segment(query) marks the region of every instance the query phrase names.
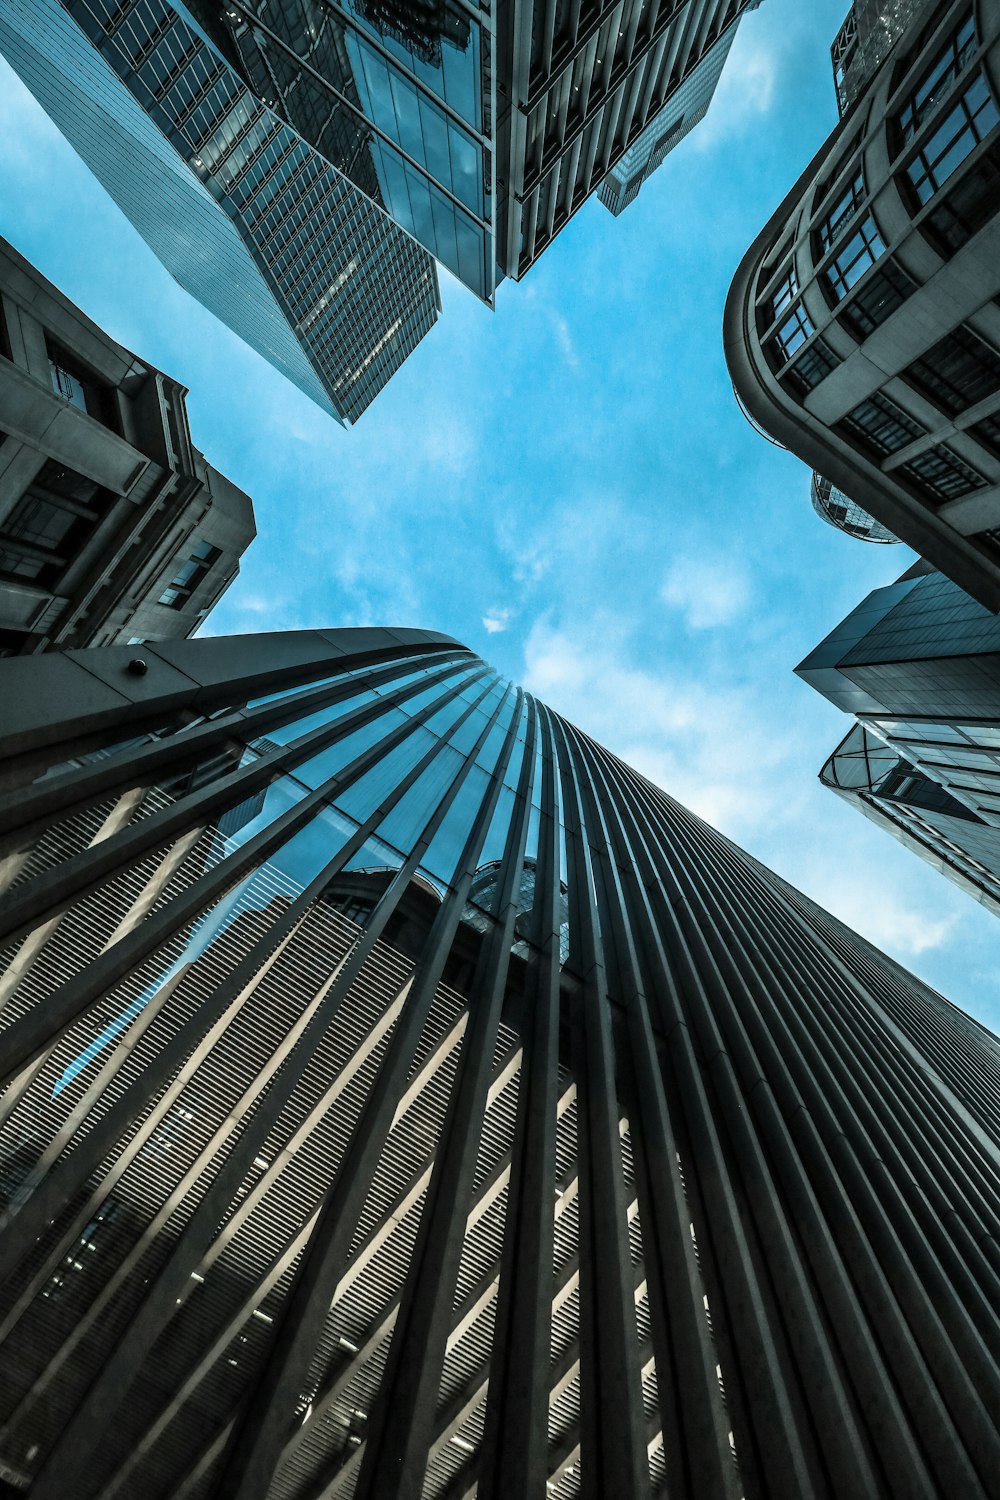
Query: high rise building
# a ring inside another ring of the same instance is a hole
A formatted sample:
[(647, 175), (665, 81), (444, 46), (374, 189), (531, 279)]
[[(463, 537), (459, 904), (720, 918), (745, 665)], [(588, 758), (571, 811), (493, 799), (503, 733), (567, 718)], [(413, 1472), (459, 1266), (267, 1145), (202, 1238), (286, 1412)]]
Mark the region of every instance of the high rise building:
[(616, 7), (551, 4), (538, 0), (427, 0), (413, 5), (394, 0), (198, 0), (197, 14), (213, 21), (212, 35), (252, 88), (351, 177), (370, 160), (343, 149), (344, 132), (365, 128), (383, 202), (393, 218), (480, 297), (491, 303), (499, 280), (522, 277), (582, 204), (670, 106), (753, 0), (696, 0), (665, 6), (629, 0)]
[(921, 0), (852, 0), (851, 7), (831, 47), (831, 53), (838, 106), (841, 116), (847, 112), (919, 11)]
[(738, 21), (734, 21), (719, 38), (672, 96), (661, 112), (644, 129), (604, 180), (599, 191), (600, 200), (616, 217), (637, 197), (642, 186), (671, 152), (706, 115), (736, 34)]
[(427, 632), (366, 629), (192, 641), (0, 662), (0, 751), (4, 755), (0, 1167), (0, 1473), (10, 1490), (40, 1500), (250, 1500), (585, 1497), (589, 1500), (997, 1499), (1000, 1480), (998, 1040), (460, 644)]
[(440, 309), (436, 270), (431, 259), (376, 206), (378, 183), (365, 149), (365, 131), (353, 131), (350, 148), (367, 162), (357, 186), (252, 95), (182, 4), (167, 0), (0, 0), (0, 50), (175, 279), (319, 405), (346, 425), (357, 419), (433, 325)]
[(240, 558), (256, 534), (250, 498), (212, 467), (191, 442), (183, 386), (113, 341), (0, 238), (0, 654), (31, 654), (45, 649), (186, 637), (198, 627), (238, 573)]
[(943, 873), (988, 908), (1000, 916), (1000, 827), (961, 801), (939, 780), (932, 777), (919, 765), (920, 747), (915, 747), (916, 760), (909, 759), (906, 739), (888, 743), (857, 722), (822, 767), (819, 779), (845, 801)]
[(822, 768), (821, 781), (1000, 913), (1000, 620), (941, 575), (916, 568), (889, 587), (875, 590), (797, 667), (797, 673), (831, 701), (854, 716), (858, 722)]
[(739, 399), (755, 422), (900, 539), (993, 610), (1000, 607), (1000, 9), (993, 3), (972, 6), (966, 0), (898, 6), (881, 2), (856, 9), (886, 20), (878, 47), (851, 84), (853, 103), (748, 251), (734, 278), (725, 315), (726, 354)]

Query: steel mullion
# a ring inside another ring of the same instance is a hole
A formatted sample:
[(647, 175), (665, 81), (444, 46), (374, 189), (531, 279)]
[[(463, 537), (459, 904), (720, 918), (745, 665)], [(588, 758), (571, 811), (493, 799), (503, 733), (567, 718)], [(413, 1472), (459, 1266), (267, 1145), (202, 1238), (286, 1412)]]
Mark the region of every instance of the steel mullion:
[[(314, 878), (215, 991), (211, 1002), (202, 1005), (186, 1027), (176, 1034), (84, 1138), (74, 1152), (55, 1167), (18, 1212), (10, 1234), (0, 1233), (0, 1277), (11, 1255), (20, 1258), (30, 1246), (31, 1224), (45, 1225), (46, 1216), (75, 1191), (71, 1184), (92, 1172), (128, 1126), (148, 1104), (189, 1052), (252, 977), (258, 964), (278, 946), (308, 908), (378, 826), (386, 811), (399, 800), (439, 753), (444, 742), (436, 741), (374, 813), (362, 824), (318, 876)], [(324, 805), (326, 785), (305, 800), (313, 811)], [(469, 717), (492, 688), (488, 687), (467, 706), (457, 723)], [(370, 750), (358, 758), (365, 763), (375, 753)], [(431, 822), (437, 822), (444, 813), (439, 808)]]
[[(0, 1069), (0, 1087), (20, 1072), (100, 996), (111, 989), (126, 974), (132, 972), (144, 957), (188, 924), (236, 884), (247, 870), (258, 867), (319, 810), (380, 761), (388, 748), (406, 738), (417, 723), (409, 719), (384, 739), (360, 754), (347, 767), (314, 790), (218, 864), (160, 912), (152, 914), (138, 928), (46, 1000), (11, 1025), (4, 1034), (4, 1063)], [(429, 707), (434, 710), (457, 696), (465, 684), (459, 683)], [(378, 824), (387, 804), (361, 826), (366, 838)], [(427, 761), (423, 759), (401, 784), (399, 791), (410, 785)], [(435, 755), (444, 742), (440, 741), (433, 748)], [(349, 842), (353, 852), (357, 832)]]
[(555, 1173), (558, 1074), (561, 898), (554, 739), (549, 713), (536, 704), (542, 748), (542, 770), (535, 898), (540, 913), (532, 934), (541, 952), (533, 947), (526, 989), (524, 1047), (494, 1333), (486, 1414), (479, 1466), (480, 1500), (502, 1500), (515, 1494), (526, 1500), (544, 1500), (547, 1472), (548, 1364), (551, 1318), (550, 1284), (554, 1250), (553, 1218), (550, 1201)]
[[(433, 919), (410, 1000), (393, 1033), (390, 1046), (350, 1138), (278, 1322), (271, 1357), (230, 1438), (214, 1500), (255, 1500), (265, 1494), (282, 1453), (287, 1419), (311, 1358), (315, 1326), (325, 1314), (345, 1264), (356, 1224), (387, 1137), (415, 1047), (432, 1006), (440, 977), (458, 930), (480, 851), (499, 797), (501, 781), (516, 735), (517, 719), (512, 717), (497, 768), (473, 822), (458, 867), (456, 881)], [(422, 856), (502, 711), (508, 695), (502, 698), (418, 844), (414, 857)]]
[(416, 852), (404, 864), (383, 896), (298, 1042), (294, 1066), (280, 1072), (237, 1138), (236, 1143), (205, 1191), (146, 1298), (49, 1453), (34, 1482), (33, 1493), (37, 1500), (64, 1500), (66, 1475), (83, 1472), (100, 1438), (100, 1423), (116, 1408), (135, 1379), (151, 1347), (172, 1316), (189, 1281), (216, 1234), (223, 1215), (297, 1085), (299, 1074), (313, 1057), (406, 888), (420, 858)]
[[(839, 1494), (848, 1486), (875, 1499), (880, 1487), (868, 1436), (842, 1370), (827, 1321), (821, 1317), (822, 1291), (792, 1232), (792, 1224), (812, 1207), (811, 1189), (803, 1174), (793, 1170), (785, 1182), (786, 1203), (799, 1211), (794, 1217), (778, 1197), (776, 1168), (759, 1135), (747, 1125), (743, 1096), (766, 1071), (748, 1046), (740, 1016), (753, 1010), (749, 995), (740, 1005), (743, 981), (725, 943), (718, 938), (718, 912), (704, 908), (689, 924), (688, 938), (697, 953), (699, 970), (716, 980), (721, 1002), (715, 1004), (712, 1029), (704, 1028), (703, 1041), (723, 1118), (731, 1124), (731, 1138), (752, 1199), (768, 1270), (780, 1288), (785, 1321), (803, 1396), (813, 1412), (818, 1451), (825, 1453), (824, 1468)], [(690, 865), (679, 860), (676, 876), (683, 889), (691, 887)], [(807, 1387), (800, 1373), (808, 1367), (811, 1377)], [(822, 1233), (821, 1223), (813, 1218), (813, 1234)], [(794, 1153), (785, 1162), (794, 1165)]]
[[(82, 891), (134, 865), (142, 855), (198, 821), (270, 784), (279, 775), (292, 774), (299, 764), (431, 686), (462, 670), (462, 664), (455, 664), (405, 686), (393, 700), (377, 697), (332, 724), (321, 725), (284, 746), (269, 752), (118, 833), (94, 849), (88, 849), (39, 874), (25, 889), (0, 901), (0, 942), (13, 942), (39, 922), (64, 911)], [(387, 734), (381, 745), (383, 756), (412, 731), (415, 721), (408, 720)], [(455, 697), (467, 681), (474, 681), (485, 673), (485, 666), (444, 693), (435, 708)]]
[(639, 1431), (642, 1403), (634, 1303), (627, 1288), (631, 1273), (631, 1253), (627, 1234), (610, 1002), (590, 867), (589, 834), (580, 799), (577, 768), (564, 724), (557, 724), (561, 786), (572, 901), (570, 965), (578, 963), (583, 989), (574, 1028), (578, 1034), (581, 1068), (577, 1078), (582, 1107), (580, 1111), (581, 1383), (581, 1417), (586, 1447), (583, 1463), (583, 1493), (589, 1500), (609, 1500), (615, 1496), (639, 1497), (649, 1492), (648, 1466)]
[[(588, 767), (591, 811), (604, 836), (602, 846), (610, 852), (605, 887), (619, 948), (628, 958), (626, 1011), (638, 1117), (636, 1164), (644, 1251), (662, 1419), (673, 1435), (664, 1448), (670, 1500), (736, 1500), (741, 1487), (728, 1441), (727, 1426), (719, 1396), (715, 1350), (700, 1303), (702, 1282), (688, 1228), (689, 1210), (677, 1170), (678, 1153), (655, 1043), (636, 940), (650, 920), (649, 908), (637, 898), (635, 864), (621, 814), (602, 767), (583, 742), (578, 757)], [(594, 773), (600, 778), (601, 793), (592, 781)]]
[(688, 1018), (691, 1010), (711, 1010), (711, 1003), (686, 941), (677, 926), (672, 883), (660, 846), (642, 831), (649, 808), (619, 782), (619, 795), (640, 840), (636, 851), (642, 883), (654, 902), (654, 921), (647, 930), (660, 978), (656, 991), (658, 1029), (664, 1037), (683, 1131), (682, 1157), (688, 1164), (689, 1193), (700, 1245), (708, 1252), (706, 1280), (712, 1304), (726, 1309), (720, 1332), (732, 1331), (732, 1342), (722, 1341), (723, 1362), (735, 1383), (734, 1426), (737, 1431), (737, 1453), (747, 1493), (763, 1496), (765, 1483), (786, 1486), (788, 1495), (812, 1494), (812, 1481), (798, 1427), (785, 1392), (784, 1358), (775, 1338), (781, 1334), (762, 1296), (755, 1250), (746, 1234), (739, 1181), (733, 1176)]
[[(985, 1335), (955, 1297), (955, 1281), (961, 1282), (965, 1270), (960, 1262), (953, 1266), (949, 1283), (941, 1276), (940, 1251), (930, 1265), (929, 1236), (940, 1228), (940, 1217), (931, 1208), (922, 1192), (919, 1205), (908, 1201), (905, 1192), (888, 1171), (888, 1164), (879, 1156), (871, 1165), (886, 1177), (884, 1193), (879, 1196), (879, 1206), (883, 1214), (892, 1219), (894, 1230), (905, 1250), (911, 1267), (922, 1262), (921, 1290), (928, 1279), (937, 1285), (933, 1295), (933, 1305), (920, 1312), (911, 1312), (910, 1319), (915, 1327), (928, 1330), (936, 1319), (944, 1320), (948, 1302), (959, 1316), (950, 1318), (949, 1341), (956, 1360), (954, 1368), (963, 1378), (967, 1368), (974, 1377), (979, 1388), (986, 1389), (992, 1377), (995, 1383), (995, 1353), (984, 1362), (985, 1350), (979, 1342)], [(886, 1132), (871, 1101), (861, 1091), (853, 1106), (857, 1118), (858, 1107), (867, 1112), (867, 1126), (885, 1138)], [(977, 1403), (974, 1391), (967, 1385), (949, 1400), (950, 1407), (964, 1416), (972, 1413)], [(834, 1093), (845, 1099), (854, 1091), (855, 1079), (849, 1074), (835, 1085)], [(1000, 1463), (1000, 1452), (993, 1458), (984, 1456), (980, 1463), (981, 1472), (989, 1472)], [(946, 1239), (938, 1242), (955, 1262), (959, 1260), (957, 1248)], [(815, 1039), (805, 1038), (806, 1046), (815, 1054), (823, 1050)], [(890, 1207), (894, 1199), (903, 1207), (903, 1217), (891, 1215)], [(928, 1363), (940, 1367), (940, 1360), (925, 1350)], [(906, 1285), (905, 1275), (894, 1279), (897, 1287)], [(881, 1099), (879, 1088), (872, 1079), (874, 1097)], [(919, 1129), (919, 1115), (913, 1115), (913, 1129)], [(986, 1436), (986, 1427), (980, 1422), (981, 1442)], [(781, 1037), (783, 1027), (780, 1022), (773, 1035)], [(836, 1008), (831, 1006), (826, 1013), (828, 1023)], [(919, 1165), (915, 1162), (908, 1170), (919, 1174)], [(921, 1219), (925, 1220), (920, 1233), (914, 1233)], [(885, 1251), (883, 1263), (891, 1259), (891, 1252)], [(814, 1055), (811, 1060), (813, 1070), (819, 1059)], [(905, 1101), (901, 1101), (904, 1113), (908, 1110)], [(869, 1190), (869, 1203), (874, 1201)]]
[[(907, 1456), (904, 1444), (904, 1447), (900, 1454), (901, 1462), (905, 1467), (909, 1468), (911, 1460)], [(960, 1467), (962, 1464), (962, 1459), (953, 1453), (953, 1457)], [(872, 1388), (876, 1398), (878, 1397), (878, 1384), (876, 1383)], [(692, 922), (690, 925), (692, 932), (696, 929), (696, 923)], [(916, 1480), (917, 1484), (921, 1483), (919, 1475), (919, 1471), (917, 1471)], [(897, 1357), (902, 1358), (903, 1356), (897, 1348)], [(663, 810), (659, 809), (662, 822)], [(776, 1489), (776, 1493), (783, 1493), (783, 1492)], [(673, 836), (676, 838), (676, 830)], [(714, 963), (713, 959), (708, 961)], [(779, 1162), (782, 1160), (779, 1156)], [(679, 865), (679, 869), (683, 866)], [(888, 1306), (885, 1310), (888, 1311)], [(788, 1160), (786, 1156), (785, 1160)], [(879, 1272), (880, 1276), (881, 1272)]]
[[(185, 1379), (183, 1386), (172, 1394), (171, 1400), (143, 1435), (139, 1445), (101, 1491), (96, 1500), (110, 1500), (143, 1455), (161, 1435), (233, 1337), (277, 1283), (307, 1242), (319, 1210), (318, 1203), (306, 1223), (282, 1250), (278, 1258), (248, 1294)], [(364, 1364), (394, 1319), (398, 1297), (388, 1305), (366, 1337), (365, 1344), (321, 1395), (313, 1396), (310, 1421), (317, 1421), (331, 1404), (347, 1380)], [(401, 992), (350, 1060), (353, 1064), (363, 1051), (366, 1056), (380, 1041), (396, 1018), (405, 997)], [(334, 1090), (342, 1091), (348, 1063), (296, 1134), (311, 1132), (329, 1106)], [(296, 1430), (284, 1449), (284, 1458), (311, 1432), (308, 1423)], [(221, 1233), (202, 1263), (203, 1272), (216, 1259)], [(470, 1223), (480, 1205), (490, 1188), (486, 1183), (472, 1205)], [(272, 1185), (282, 1158), (277, 1157), (263, 1180)], [(294, 1146), (291, 1140), (282, 1153), (290, 1157)], [(509, 1067), (509, 1058), (497, 1075), (502, 1079)], [(426, 1074), (433, 1070), (429, 1059), (421, 1071)], [(346, 1282), (346, 1276), (335, 1293), (338, 1300)], [(384, 1217), (383, 1224), (395, 1216), (392, 1208)], [(223, 1233), (232, 1230), (233, 1219), (229, 1219)], [(348, 1273), (357, 1275), (353, 1259)], [(246, 1207), (246, 1200), (240, 1206), (241, 1215)]]
[[(355, 695), (367, 686), (377, 690), (413, 669), (413, 658), (366, 671), (364, 675), (349, 675), (348, 667), (338, 682), (304, 688), (303, 692), (249, 709), (237, 708), (224, 717), (209, 719), (187, 730), (160, 738), (147, 745), (129, 750), (127, 762), (114, 755), (0, 797), (0, 823), (4, 828), (3, 845), (9, 843), (15, 833), (23, 838), (37, 828), (48, 828), (58, 815), (105, 794), (135, 787), (163, 766), (173, 769), (197, 760), (208, 747), (231, 740), (244, 741), (260, 732)], [(428, 665), (437, 666), (452, 661), (471, 665), (471, 659), (462, 652), (428, 654)]]
[[(420, 1500), (453, 1300), (464, 1240), (465, 1202), (471, 1191), (493, 1055), (500, 1024), (517, 909), (517, 899), (528, 829), (536, 727), (534, 714), (529, 705), (527, 735), (522, 756), (511, 822), (505, 841), (495, 919), (483, 941), (471, 989), (468, 1024), (418, 1232), (402, 1296), (400, 1312), (376, 1402), (370, 1416), (365, 1454), (355, 1492), (356, 1500), (376, 1500), (391, 1490), (398, 1500)], [(517, 691), (512, 726), (516, 735), (524, 699)], [(411, 1357), (414, 1348), (422, 1352), (418, 1362)]]

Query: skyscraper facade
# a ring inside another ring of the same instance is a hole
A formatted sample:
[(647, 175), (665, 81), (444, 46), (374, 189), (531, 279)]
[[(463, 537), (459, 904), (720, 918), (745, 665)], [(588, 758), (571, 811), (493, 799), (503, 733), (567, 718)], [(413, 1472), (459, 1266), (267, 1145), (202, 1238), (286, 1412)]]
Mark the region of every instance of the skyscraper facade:
[(673, 95), (659, 115), (647, 126), (619, 160), (602, 184), (599, 193), (600, 201), (616, 216), (635, 200), (644, 184), (671, 152), (706, 115), (736, 34), (738, 22), (734, 22), (719, 38)]
[(757, 238), (736, 273), (724, 316), (727, 358), (738, 396), (755, 421), (895, 535), (992, 609), (1000, 608), (1000, 48), (1000, 8), (955, 1), (916, 5), (904, 30), (896, 23), (906, 8), (879, 5), (893, 38), (841, 121)]
[(847, 112), (919, 11), (922, 0), (852, 0), (851, 7), (831, 47), (831, 53), (838, 106), (841, 116)]
[(0, 1256), (0, 1476), (33, 1500), (456, 1497), (613, 1500), (842, 1500), (842, 1496), (993, 1500), (1000, 1492), (1000, 1324), (995, 1247), (1000, 1226), (1000, 1050), (997, 1039), (457, 642), (425, 632), (367, 629), (195, 641), (1, 663), (3, 1072)]
[(502, 277), (520, 279), (574, 214), (694, 76), (752, 0), (695, 0), (664, 6), (629, 0), (616, 7), (547, 4), (540, 0), (430, 0), (416, 5), (380, 0), (198, 0), (197, 13), (214, 18), (213, 35), (253, 89), (275, 107), (304, 136), (355, 180), (358, 157), (343, 149), (343, 132), (365, 127), (385, 210), (479, 296), (490, 302)]
[(206, 461), (191, 440), (182, 386), (111, 339), (0, 238), (0, 654), (30, 654), (49, 649), (190, 636), (238, 574), (240, 558), (256, 534), (251, 499)]
[(797, 667), (798, 675), (855, 718), (858, 722), (822, 769), (821, 781), (959, 882), (977, 898), (1000, 910), (1000, 621), (943, 575), (913, 570), (891, 586), (874, 591)]
[[(0, 0), (0, 50), (176, 280), (325, 410), (347, 425), (357, 419), (433, 325), (441, 308), (434, 262), (373, 203), (378, 184), (369, 164), (358, 187), (252, 95), (183, 5), (161, 0)], [(353, 151), (365, 156), (364, 133), (354, 132)]]
[(905, 738), (894, 736), (891, 745), (857, 722), (820, 770), (820, 781), (850, 805), (930, 863), (994, 913), (1000, 916), (1000, 827), (956, 797), (941, 780), (931, 777), (919, 763), (920, 747), (915, 747), (915, 759), (908, 758), (909, 744)]

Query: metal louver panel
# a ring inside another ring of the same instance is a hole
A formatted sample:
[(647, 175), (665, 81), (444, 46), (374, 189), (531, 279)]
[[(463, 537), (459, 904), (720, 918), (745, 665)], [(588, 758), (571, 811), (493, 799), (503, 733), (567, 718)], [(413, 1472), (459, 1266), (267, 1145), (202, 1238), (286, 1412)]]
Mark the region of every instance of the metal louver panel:
[[(181, 642), (136, 685), (123, 652), (100, 652), (103, 674), (125, 705), (96, 732), (109, 753), (72, 759), (4, 804), (11, 853), (0, 924), (10, 934), (0, 992), (4, 1091), (0, 1111), (0, 1488), (47, 1500), (503, 1500), (653, 1500), (838, 1500), (843, 1495), (929, 1500), (1000, 1495), (1000, 1126), (1000, 1049), (995, 1038), (559, 717), (453, 644), (424, 636), (266, 636), (276, 686), (261, 685), (258, 640)], [(48, 765), (60, 734), (58, 699), (39, 713), (51, 661), (33, 661), (33, 719), (8, 689), (21, 767)], [(176, 672), (226, 703), (217, 723), (170, 699)], [(157, 723), (157, 739), (125, 736), (131, 719)], [(60, 669), (99, 681), (71, 652)]]

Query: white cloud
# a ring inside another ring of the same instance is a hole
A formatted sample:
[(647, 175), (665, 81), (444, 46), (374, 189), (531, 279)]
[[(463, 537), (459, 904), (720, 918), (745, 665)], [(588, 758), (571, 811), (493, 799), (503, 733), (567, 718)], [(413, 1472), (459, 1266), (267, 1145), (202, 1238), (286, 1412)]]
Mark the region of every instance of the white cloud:
[(682, 612), (690, 629), (700, 630), (728, 624), (745, 610), (751, 599), (751, 587), (746, 570), (738, 563), (721, 559), (696, 560), (690, 557), (678, 556), (672, 563), (661, 590), (661, 599), (668, 605)]
[(506, 630), (509, 624), (511, 612), (509, 609), (492, 609), (489, 614), (483, 616), (482, 623), (488, 634), (492, 635), (500, 633)]
[(579, 359), (568, 323), (565, 317), (554, 312), (550, 314), (557, 341), (567, 364), (572, 368), (577, 368), (579, 364)]
[(769, 113), (774, 99), (778, 64), (776, 54), (753, 37), (752, 16), (744, 21), (734, 43), (706, 117), (692, 133), (690, 140), (695, 149), (702, 152), (714, 147), (735, 134), (746, 132), (748, 117)]
[(525, 645), (524, 685), (681, 802), (729, 834), (772, 824), (792, 813), (794, 802), (778, 769), (788, 757), (787, 741), (775, 732), (766, 706), (752, 693), (737, 686), (714, 688), (671, 665), (656, 674), (624, 664), (634, 657), (634, 644), (623, 639), (620, 625), (610, 618), (594, 617), (588, 627), (558, 630), (543, 620), (535, 624)]

